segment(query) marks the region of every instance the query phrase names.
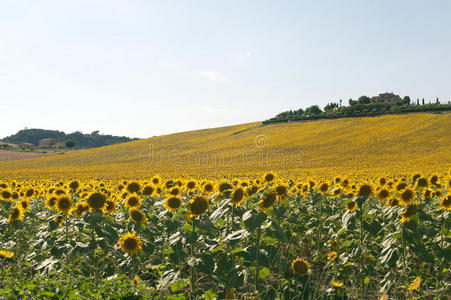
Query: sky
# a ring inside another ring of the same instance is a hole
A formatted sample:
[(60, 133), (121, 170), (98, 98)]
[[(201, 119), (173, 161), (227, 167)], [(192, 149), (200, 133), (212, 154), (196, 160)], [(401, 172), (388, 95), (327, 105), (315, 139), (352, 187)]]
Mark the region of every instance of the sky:
[(266, 120), (282, 111), (307, 107), (316, 103), (322, 107), (328, 103), (366, 95), (373, 96), (386, 91), (421, 99), (451, 101), (451, 1), (373, 0), (312, 1), (212, 0), (157, 1), (73, 0), (40, 1), (0, 0), (0, 139), (27, 127), (90, 133), (98, 129), (101, 133), (143, 138), (162, 134)]

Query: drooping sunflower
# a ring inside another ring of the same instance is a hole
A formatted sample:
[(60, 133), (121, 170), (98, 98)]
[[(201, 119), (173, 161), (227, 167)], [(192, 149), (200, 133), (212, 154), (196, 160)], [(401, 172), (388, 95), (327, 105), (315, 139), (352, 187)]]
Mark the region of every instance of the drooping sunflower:
[(190, 218), (199, 216), (205, 212), (208, 209), (209, 205), (209, 201), (205, 198), (201, 196), (197, 196), (189, 202), (188, 207), (188, 217)]
[(56, 204), (58, 198), (54, 196), (50, 196), (52, 197), (47, 197), (45, 201), (45, 206), (48, 208), (46, 209), (53, 210), (55, 208), (55, 204)]
[(0, 257), (1, 257), (8, 259), (12, 259), (10, 258), (14, 257), (14, 252), (9, 251), (5, 250), (0, 250)]
[(250, 185), (250, 186), (246, 188), (246, 194), (249, 196), (251, 196), (258, 192), (258, 186), (254, 184)]
[(143, 212), (140, 210), (136, 208), (131, 208), (129, 211), (129, 215), (131, 220), (136, 223), (144, 223), (148, 220), (147, 219)]
[(274, 203), (276, 199), (276, 195), (275, 192), (271, 191), (265, 191), (260, 197), (260, 199), (258, 203), (258, 206), (261, 211), (266, 212), (268, 208), (270, 208)]
[(18, 204), (20, 205), (22, 210), (25, 212), (27, 212), (28, 211), (30, 207), (29, 200), (27, 198), (23, 198)]
[(86, 201), (92, 211), (101, 210), (103, 209), (106, 203), (106, 196), (104, 193), (100, 192), (95, 192), (91, 194), (90, 194)]
[(367, 183), (364, 183), (360, 185), (358, 189), (357, 195), (363, 197), (367, 197), (371, 196), (374, 192), (374, 188), (371, 184)]
[(133, 193), (137, 193), (139, 192), (141, 187), (139, 183), (137, 182), (132, 182), (128, 184), (126, 188), (127, 191), (133, 194)]
[(337, 252), (333, 251), (329, 252), (327, 256), (328, 260), (332, 261), (336, 259), (338, 255), (337, 256)]
[(357, 208), (357, 202), (355, 201), (349, 201), (348, 203), (347, 201), (346, 208), (347, 210), (351, 212), (355, 211)]
[(428, 199), (432, 198), (432, 191), (428, 189), (425, 189), (422, 196), (423, 196), (424, 199)]
[(333, 239), (335, 240), (331, 240), (330, 243), (330, 247), (333, 249), (337, 249), (339, 245), (337, 240)]
[(16, 206), (11, 209), (8, 219), (8, 222), (11, 223), (15, 221), (22, 221), (24, 213), (20, 206)]
[(308, 274), (308, 272), (310, 268), (310, 264), (305, 260), (301, 258), (297, 258), (293, 260), (291, 264), (291, 267), (293, 271), (296, 275), (300, 275), (302, 276)]
[(81, 218), (82, 214), (86, 211), (89, 210), (89, 206), (86, 204), (82, 202), (78, 202), (75, 207), (74, 209), (74, 213), (77, 218)]
[(387, 198), (386, 205), (390, 207), (394, 207), (399, 205), (399, 200), (396, 198)]
[(139, 237), (136, 236), (135, 233), (125, 233), (127, 234), (123, 234), (118, 242), (119, 248), (130, 255), (134, 255), (135, 254), (140, 250), (142, 250), (142, 243)]
[(103, 212), (106, 213), (113, 214), (116, 210), (117, 205), (116, 201), (112, 199), (108, 199), (107, 201), (106, 199), (105, 206), (103, 208)]
[(418, 204), (416, 203), (410, 203), (412, 204), (408, 204), (401, 214), (401, 222), (403, 223), (409, 220), (409, 218), (416, 214), (416, 210), (417, 212)]
[(131, 196), (126, 199), (124, 206), (128, 208), (136, 208), (141, 206), (142, 205), (142, 201), (140, 197), (136, 194), (132, 194)]
[(243, 188), (239, 187), (241, 188), (234, 189), (230, 196), (231, 198), (231, 202), (235, 207), (240, 205), (244, 198), (244, 192)]
[(445, 195), (443, 199), (441, 200), (439, 205), (441, 209), (446, 210), (451, 210), (451, 193), (448, 193), (448, 195)]
[(55, 206), (58, 213), (65, 214), (69, 214), (71, 210), (72, 206), (72, 202), (71, 198), (66, 196), (62, 196), (57, 199)]
[(181, 205), (182, 204), (182, 200), (178, 197), (174, 196), (171, 196), (166, 198), (164, 203), (163, 206), (170, 211), (173, 212), (178, 209)]

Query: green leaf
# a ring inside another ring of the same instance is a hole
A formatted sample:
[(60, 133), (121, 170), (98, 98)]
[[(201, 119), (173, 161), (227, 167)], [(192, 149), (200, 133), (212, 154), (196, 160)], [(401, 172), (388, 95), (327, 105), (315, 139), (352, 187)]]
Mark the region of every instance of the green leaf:
[(187, 280), (185, 279), (177, 279), (171, 286), (171, 290), (173, 293), (177, 292), (182, 289), (186, 287), (189, 284)]
[(259, 278), (261, 278), (261, 279), (265, 278), (270, 275), (270, 271), (267, 267), (263, 267), (263, 268), (259, 270)]

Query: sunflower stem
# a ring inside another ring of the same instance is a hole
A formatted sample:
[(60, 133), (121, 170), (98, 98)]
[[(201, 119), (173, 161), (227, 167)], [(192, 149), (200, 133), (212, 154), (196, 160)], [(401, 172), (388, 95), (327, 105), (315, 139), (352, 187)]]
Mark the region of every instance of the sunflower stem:
[(402, 239), (403, 257), (403, 275), (404, 283), (406, 291), (406, 295), (408, 292), (407, 268), (406, 259), (406, 252), (405, 233), (405, 228), (404, 224), (401, 224), (402, 228)]
[(261, 226), (260, 224), (257, 228), (257, 232), (256, 251), (256, 266), (255, 285), (255, 290), (257, 294), (259, 286), (258, 284), (259, 278), (259, 252), (260, 244), (261, 230)]
[[(192, 221), (192, 233), (191, 252), (191, 258), (195, 257), (194, 256), (194, 247), (195, 229), (195, 219), (193, 216)], [(190, 296), (194, 294), (194, 287), (195, 283), (194, 272), (194, 266), (190, 266), (190, 274), (191, 284), (190, 288), (191, 290), (191, 294)]]
[(364, 251), (363, 244), (364, 240), (363, 233), (363, 204), (365, 203), (362, 203), (360, 207), (360, 251), (361, 249), (360, 258), (360, 269), (361, 275), (360, 273), (361, 280), (361, 284), (362, 292), (361, 296), (364, 297), (365, 284), (364, 267)]

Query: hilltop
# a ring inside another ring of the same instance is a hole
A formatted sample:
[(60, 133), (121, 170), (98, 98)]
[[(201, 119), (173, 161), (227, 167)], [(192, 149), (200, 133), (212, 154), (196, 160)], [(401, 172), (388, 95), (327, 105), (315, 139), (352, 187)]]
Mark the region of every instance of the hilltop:
[(128, 137), (122, 136), (105, 135), (95, 131), (89, 134), (85, 134), (79, 131), (67, 134), (64, 132), (55, 130), (35, 129), (25, 129), (19, 131), (15, 134), (4, 138), (0, 140), (5, 143), (18, 145), (29, 144), (30, 147), (38, 147), (41, 141), (45, 139), (52, 139), (56, 142), (61, 143), (63, 147), (69, 141), (73, 142), (73, 147), (77, 149), (101, 147), (104, 146), (136, 140)]
[(433, 170), (439, 172), (447, 172), (451, 164), (451, 114), (414, 113), (415, 114), (324, 120), (300, 123), (285, 123), (262, 126), (261, 122), (172, 134), (60, 155), (12, 162), (0, 162), (0, 176), (51, 176), (55, 177), (70, 176), (121, 176), (125, 177), (148, 176), (155, 174), (193, 176), (201, 175), (218, 176), (222, 174), (234, 176), (271, 170), (280, 173), (294, 174), (298, 176), (333, 176), (337, 174), (353, 175), (390, 174), (397, 172), (402, 175), (417, 172), (429, 173)]

